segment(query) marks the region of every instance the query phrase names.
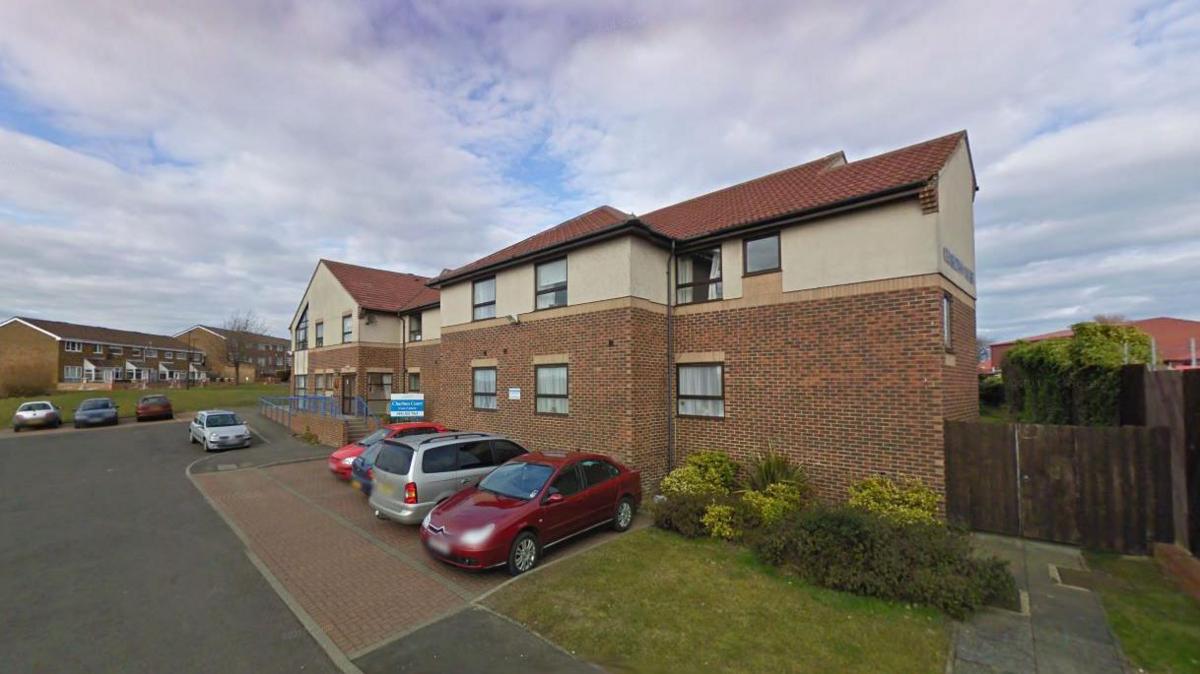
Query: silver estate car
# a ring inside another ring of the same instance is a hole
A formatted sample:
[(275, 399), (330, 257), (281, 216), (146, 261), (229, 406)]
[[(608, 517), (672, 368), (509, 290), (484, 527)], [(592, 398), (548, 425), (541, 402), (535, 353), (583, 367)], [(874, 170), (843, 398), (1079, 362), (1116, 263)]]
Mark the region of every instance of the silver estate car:
[(252, 436), (250, 430), (243, 420), (235, 413), (223, 410), (207, 410), (198, 412), (189, 426), (189, 442), (202, 444), (206, 452), (216, 449), (242, 448), (251, 446)]
[(439, 503), (464, 488), (476, 484), (496, 467), (517, 456), (528, 453), (526, 449), (505, 437), (484, 433), (447, 432), (387, 439), (383, 443), (373, 467), (373, 487), (369, 501), (376, 517), (413, 525), (419, 524), (427, 513)]
[(20, 431), (24, 428), (37, 427), (45, 427), (56, 428), (62, 424), (61, 410), (48, 401), (32, 401), (21, 404), (13, 415), (12, 424), (14, 432)]

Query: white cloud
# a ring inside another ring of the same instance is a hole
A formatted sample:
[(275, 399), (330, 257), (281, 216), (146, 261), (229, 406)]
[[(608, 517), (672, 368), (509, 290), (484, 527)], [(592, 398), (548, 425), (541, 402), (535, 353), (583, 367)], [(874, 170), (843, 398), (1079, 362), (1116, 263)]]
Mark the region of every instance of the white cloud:
[[(967, 127), (982, 188), (977, 200), (980, 328), (999, 338), (1054, 328), (1092, 311), (1200, 316), (1194, 243), (1200, 236), (1200, 46), (1197, 3), (1121, 3), (758, 3), (482, 3), (195, 2), (121, 8), (61, 0), (0, 6), (0, 311), (165, 330), (199, 321), (218, 321), (232, 308), (250, 304), (282, 331), (318, 256), (436, 274), (601, 202), (638, 212), (844, 148), (852, 158)], [(22, 110), (5, 115), (5, 100), (20, 101)]]

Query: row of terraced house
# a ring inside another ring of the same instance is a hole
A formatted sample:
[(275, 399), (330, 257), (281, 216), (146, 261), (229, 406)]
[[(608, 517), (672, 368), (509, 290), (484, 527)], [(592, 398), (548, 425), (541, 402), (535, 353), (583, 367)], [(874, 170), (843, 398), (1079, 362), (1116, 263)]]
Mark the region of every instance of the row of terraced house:
[(739, 461), (771, 449), (804, 464), (822, 496), (836, 499), (854, 479), (878, 473), (917, 478), (943, 489), (943, 420), (977, 417), (973, 201), (977, 189), (966, 132), (961, 132), (852, 162), (841, 152), (641, 215), (601, 206), (434, 278), (320, 260), (291, 322), (295, 393), (364, 400), (380, 414), (392, 393), (421, 392), (428, 417), (455, 428), (504, 433), (534, 450), (597, 451), (615, 455), (655, 481), (692, 451), (723, 450)]

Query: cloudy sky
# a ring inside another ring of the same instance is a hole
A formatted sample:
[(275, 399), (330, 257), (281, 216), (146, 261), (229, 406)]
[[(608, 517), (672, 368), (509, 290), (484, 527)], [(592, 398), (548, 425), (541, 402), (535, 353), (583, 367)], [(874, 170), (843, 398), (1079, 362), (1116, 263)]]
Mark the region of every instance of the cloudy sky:
[(0, 4), (0, 316), (22, 314), (170, 333), (193, 322), (219, 323), (232, 309), (255, 309), (281, 335), (318, 257), (428, 274), (463, 263), (602, 202), (636, 213), (842, 149), (853, 159), (966, 127), (981, 188), (976, 203), (980, 329), (995, 339), (1052, 329), (1099, 313), (1200, 318), (1200, 2), (900, 2), (890, 3), (802, 2), (362, 2), (207, 0), (169, 3), (9, 0)]

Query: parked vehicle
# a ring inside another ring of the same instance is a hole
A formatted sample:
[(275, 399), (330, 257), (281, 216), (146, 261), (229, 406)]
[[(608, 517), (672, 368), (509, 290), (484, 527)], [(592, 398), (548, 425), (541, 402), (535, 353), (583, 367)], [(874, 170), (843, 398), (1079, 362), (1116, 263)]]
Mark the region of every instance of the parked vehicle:
[(157, 394), (144, 396), (139, 399), (135, 411), (136, 421), (140, 422), (144, 420), (161, 419), (173, 419), (173, 408), (169, 399), (165, 395)]
[(351, 468), (351, 486), (360, 491), (365, 495), (369, 496), (373, 488), (374, 478), (374, 463), (385, 442), (381, 441), (373, 444), (365, 449), (359, 456), (354, 458)]
[(420, 422), (409, 422), (386, 425), (361, 439), (343, 446), (332, 453), (328, 460), (328, 467), (333, 474), (341, 479), (349, 480), (351, 476), (351, 466), (355, 458), (359, 456), (366, 448), (382, 440), (394, 437), (441, 432), (448, 430), (439, 423), (422, 421)]
[(513, 458), (528, 453), (523, 447), (503, 437), (485, 433), (448, 432), (385, 440), (374, 462), (372, 478), (373, 487), (369, 502), (377, 517), (414, 525), (418, 524), (433, 507), (462, 489), (473, 485), (498, 466)]
[(74, 427), (79, 428), (100, 425), (117, 425), (119, 421), (118, 412), (119, 408), (111, 398), (94, 398), (84, 400), (74, 412)]
[(199, 411), (189, 426), (189, 441), (194, 444), (198, 442), (202, 444), (206, 452), (216, 449), (242, 448), (251, 446), (252, 438), (250, 430), (243, 420), (233, 412), (222, 410)]
[(14, 432), (18, 432), (24, 428), (41, 427), (58, 428), (62, 423), (61, 410), (52, 403), (47, 401), (30, 401), (20, 405), (12, 417), (12, 424)]
[(588, 530), (607, 525), (618, 531), (627, 530), (641, 501), (640, 477), (638, 471), (631, 470), (612, 459), (598, 454), (576, 454), (556, 456), (537, 453), (520, 456), (499, 467), (474, 487), (463, 490), (429, 512), (422, 524), (420, 534), (427, 550), (437, 559), (465, 569), (483, 569), (504, 565), (513, 576), (529, 571), (540, 561), (544, 549)]

